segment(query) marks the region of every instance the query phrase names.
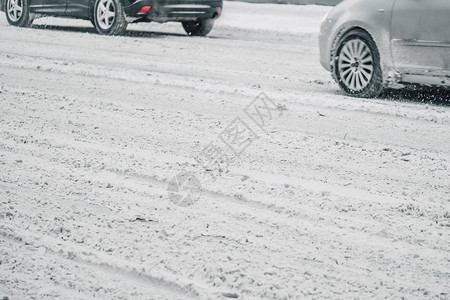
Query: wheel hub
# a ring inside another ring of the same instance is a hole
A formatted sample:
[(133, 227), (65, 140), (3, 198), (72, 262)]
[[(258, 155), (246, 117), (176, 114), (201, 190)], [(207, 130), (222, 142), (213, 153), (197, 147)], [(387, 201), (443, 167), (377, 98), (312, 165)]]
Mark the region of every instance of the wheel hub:
[(352, 69), (355, 71), (360, 69), (360, 63), (357, 58), (354, 58), (354, 61), (351, 65)]
[(19, 20), (21, 18), (23, 9), (22, 0), (9, 0), (7, 6), (8, 14), (10, 19), (15, 22)]
[(113, 25), (115, 17), (115, 6), (113, 0), (101, 0), (97, 8), (97, 17), (98, 25), (104, 30), (108, 30)]

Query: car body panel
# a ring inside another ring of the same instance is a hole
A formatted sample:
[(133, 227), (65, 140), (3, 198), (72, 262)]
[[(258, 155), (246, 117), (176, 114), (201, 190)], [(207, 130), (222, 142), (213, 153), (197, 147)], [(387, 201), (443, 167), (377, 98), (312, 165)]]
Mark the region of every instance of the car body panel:
[(29, 7), (31, 12), (38, 13), (45, 13), (59, 15), (64, 15), (66, 10), (67, 4), (67, 0), (30, 0), (29, 3)]
[(391, 31), (392, 39), (392, 53), (394, 60), (396, 70), (402, 73), (407, 73), (419, 75), (440, 76), (450, 75), (450, 1), (446, 0), (396, 0), (392, 17), (392, 27)]
[(85, 18), (92, 15), (92, 8), (94, 4), (94, 1), (88, 0), (79, 0), (75, 1), (71, 0), (67, 0), (67, 5), (66, 9), (65, 14), (70, 16), (82, 18)]

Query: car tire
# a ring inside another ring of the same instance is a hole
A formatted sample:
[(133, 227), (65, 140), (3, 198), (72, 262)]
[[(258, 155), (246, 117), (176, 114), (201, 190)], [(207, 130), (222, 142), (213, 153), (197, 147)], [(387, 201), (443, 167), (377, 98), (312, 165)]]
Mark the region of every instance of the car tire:
[(210, 33), (213, 28), (214, 24), (214, 19), (199, 19), (195, 21), (190, 21), (182, 22), (183, 27), (186, 32), (189, 36), (205, 36)]
[(29, 13), (28, 0), (6, 0), (5, 5), (6, 5), (5, 10), (7, 20), (9, 24), (14, 26), (21, 27), (28, 27), (33, 23), (34, 15)]
[(375, 98), (383, 91), (383, 82), (382, 71), (379, 52), (377, 47), (371, 36), (363, 30), (358, 29), (348, 32), (343, 36), (338, 44), (337, 50), (335, 54), (334, 64), (332, 70), (333, 76), (340, 87), (347, 95), (356, 97), (369, 98)]
[(128, 23), (126, 20), (125, 15), (122, 4), (120, 0), (96, 0), (94, 7), (94, 25), (98, 33), (105, 35), (122, 35), (125, 33)]

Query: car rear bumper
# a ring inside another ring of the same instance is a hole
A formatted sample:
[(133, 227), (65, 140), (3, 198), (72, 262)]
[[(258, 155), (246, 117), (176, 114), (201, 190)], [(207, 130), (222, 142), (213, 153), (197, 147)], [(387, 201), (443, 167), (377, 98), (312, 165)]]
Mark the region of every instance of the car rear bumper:
[[(138, 0), (129, 5), (124, 7), (127, 17), (132, 18), (145, 19), (158, 22), (177, 21), (218, 18), (221, 15), (223, 4), (222, 0), (188, 0), (190, 1), (182, 0)], [(144, 13), (140, 13), (142, 7), (149, 6), (151, 7), (149, 11)]]

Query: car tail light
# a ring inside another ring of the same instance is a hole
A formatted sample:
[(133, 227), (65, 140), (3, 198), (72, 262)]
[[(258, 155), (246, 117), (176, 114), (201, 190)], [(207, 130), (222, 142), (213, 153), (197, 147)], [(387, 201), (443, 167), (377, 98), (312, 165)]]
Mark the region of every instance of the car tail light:
[(148, 12), (151, 8), (151, 6), (144, 6), (139, 10), (138, 14), (144, 14)]
[(221, 7), (217, 7), (216, 10), (218, 14), (221, 14), (222, 10), (222, 8)]

